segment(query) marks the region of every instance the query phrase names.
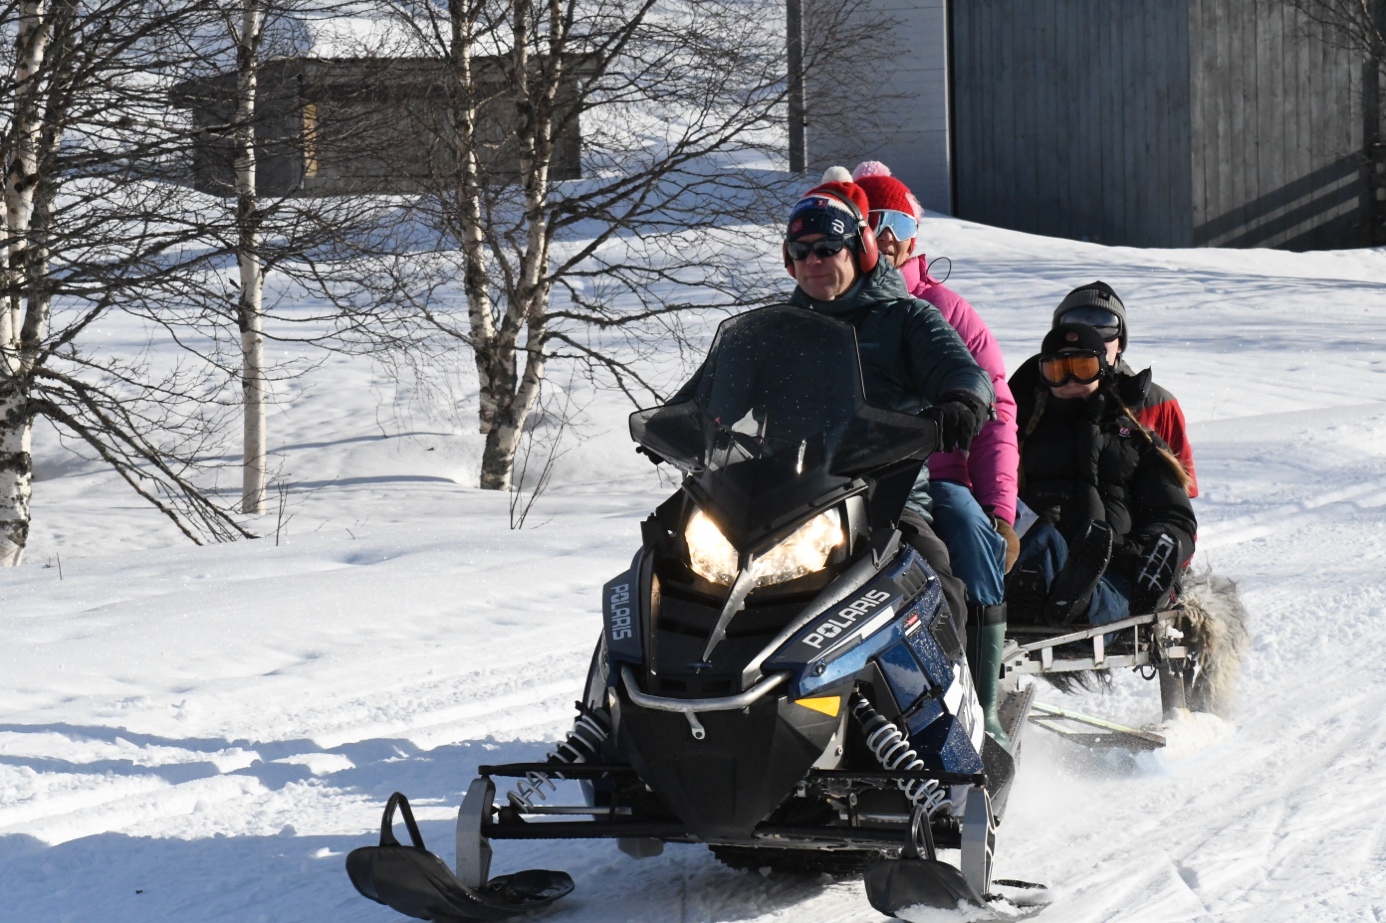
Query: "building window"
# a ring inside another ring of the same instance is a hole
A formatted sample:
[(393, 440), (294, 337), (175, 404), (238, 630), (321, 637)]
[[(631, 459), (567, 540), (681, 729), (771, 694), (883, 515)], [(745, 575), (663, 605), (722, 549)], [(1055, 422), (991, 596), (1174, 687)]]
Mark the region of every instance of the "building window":
[(305, 177), (317, 177), (319, 168), (318, 155), (318, 120), (316, 103), (307, 103), (303, 109), (303, 164)]

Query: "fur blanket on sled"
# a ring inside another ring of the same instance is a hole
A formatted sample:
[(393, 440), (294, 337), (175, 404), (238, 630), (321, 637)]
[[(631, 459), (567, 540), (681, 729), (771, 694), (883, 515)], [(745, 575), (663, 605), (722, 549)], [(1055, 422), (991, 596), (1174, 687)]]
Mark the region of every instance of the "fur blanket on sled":
[(1184, 578), (1181, 602), (1185, 612), (1185, 643), (1196, 655), (1192, 682), (1186, 681), (1187, 704), (1191, 710), (1212, 713), (1226, 718), (1232, 710), (1241, 659), (1250, 639), (1248, 614), (1239, 596), (1235, 582), (1206, 570), (1190, 571)]

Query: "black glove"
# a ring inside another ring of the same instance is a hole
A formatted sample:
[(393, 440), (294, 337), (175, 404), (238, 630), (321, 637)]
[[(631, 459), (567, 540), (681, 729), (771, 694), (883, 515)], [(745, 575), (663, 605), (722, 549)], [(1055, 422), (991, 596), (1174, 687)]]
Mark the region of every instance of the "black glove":
[(1136, 540), (1141, 543), (1131, 547), (1132, 592), (1130, 602), (1130, 611), (1133, 616), (1168, 609), (1174, 599), (1176, 582), (1182, 562), (1180, 558), (1180, 542), (1171, 532), (1158, 531)]
[(938, 428), (939, 450), (946, 452), (967, 449), (989, 417), (988, 407), (977, 394), (966, 390), (956, 390), (943, 394), (938, 404), (924, 411), (924, 416), (935, 421)]
[(652, 464), (658, 465), (667, 461), (662, 456), (651, 450), (642, 446), (637, 446), (635, 450), (638, 454), (642, 454), (648, 457)]

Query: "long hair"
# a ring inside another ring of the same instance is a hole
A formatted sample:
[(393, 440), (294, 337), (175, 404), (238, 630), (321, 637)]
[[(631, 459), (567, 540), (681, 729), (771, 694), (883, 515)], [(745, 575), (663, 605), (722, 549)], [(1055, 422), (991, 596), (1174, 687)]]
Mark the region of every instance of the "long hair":
[(1160, 456), (1170, 465), (1183, 489), (1187, 492), (1192, 483), (1192, 478), (1182, 463), (1158, 434), (1148, 426), (1141, 422), (1131, 410), (1121, 399), (1114, 387), (1108, 387), (1107, 391), (1133, 429), (1141, 433)]

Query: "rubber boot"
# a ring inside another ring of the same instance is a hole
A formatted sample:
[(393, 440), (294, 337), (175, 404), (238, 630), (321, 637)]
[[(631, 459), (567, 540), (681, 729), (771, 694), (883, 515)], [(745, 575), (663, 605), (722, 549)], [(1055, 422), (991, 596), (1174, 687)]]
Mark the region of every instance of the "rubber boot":
[(1006, 603), (995, 606), (970, 605), (967, 627), (968, 660), (978, 698), (982, 708), (985, 732), (1009, 752), (1012, 743), (1001, 725), (999, 715), (999, 686), (1006, 627)]

